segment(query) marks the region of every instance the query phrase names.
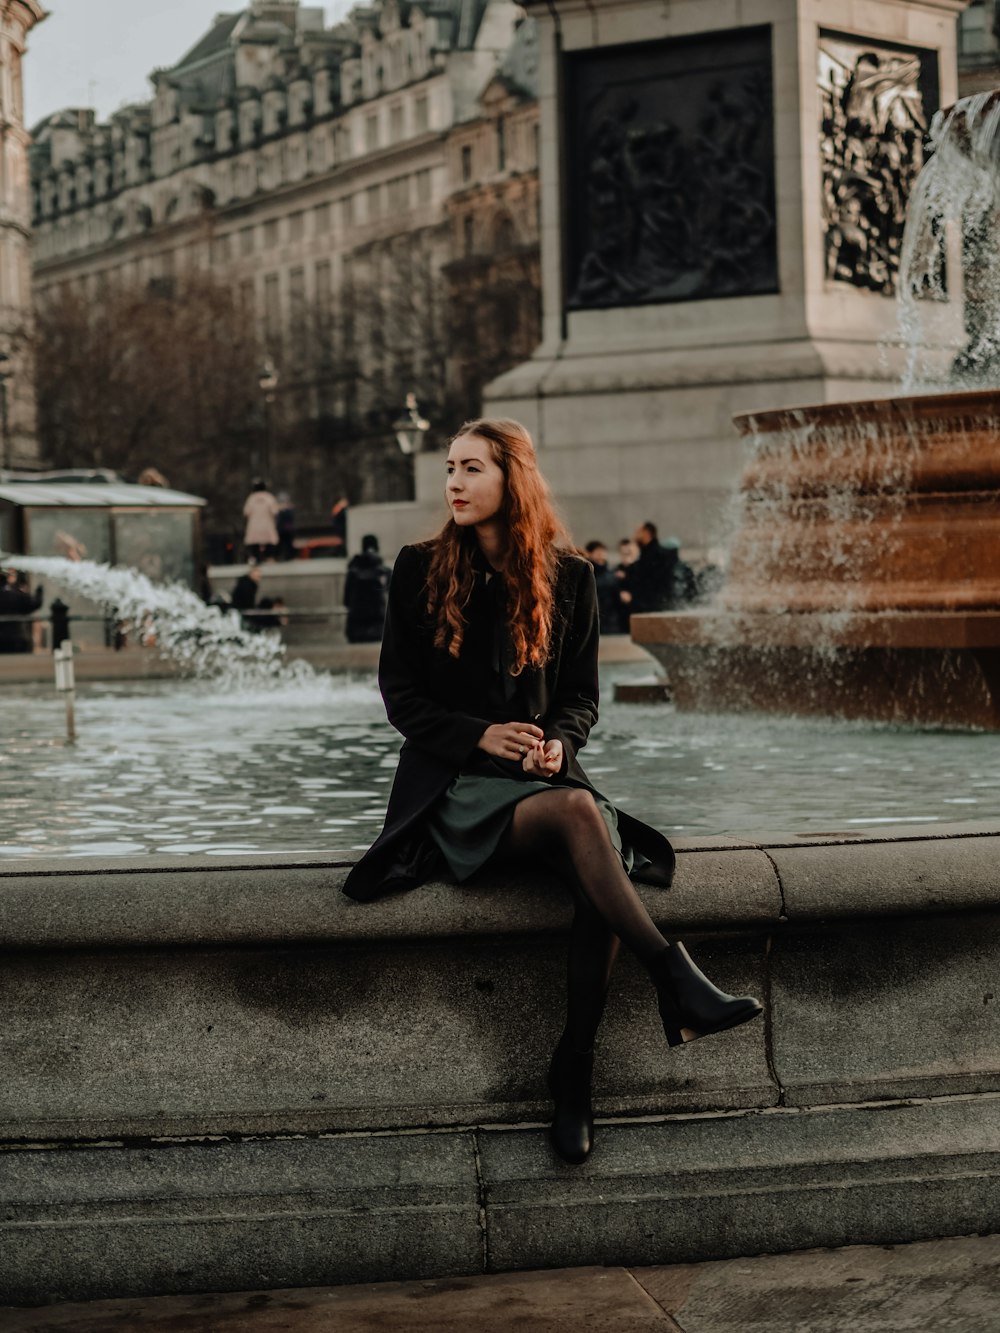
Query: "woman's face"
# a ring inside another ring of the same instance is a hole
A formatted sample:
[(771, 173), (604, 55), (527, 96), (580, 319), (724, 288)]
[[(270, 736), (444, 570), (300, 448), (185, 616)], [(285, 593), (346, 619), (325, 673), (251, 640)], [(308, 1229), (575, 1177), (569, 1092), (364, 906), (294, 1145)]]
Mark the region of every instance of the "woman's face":
[(505, 476), (493, 458), (491, 446), (485, 439), (475, 435), (458, 437), (450, 447), (447, 462), (447, 478), (445, 495), (455, 522), (460, 526), (473, 526), (484, 523), (496, 517), (502, 507), (505, 490)]

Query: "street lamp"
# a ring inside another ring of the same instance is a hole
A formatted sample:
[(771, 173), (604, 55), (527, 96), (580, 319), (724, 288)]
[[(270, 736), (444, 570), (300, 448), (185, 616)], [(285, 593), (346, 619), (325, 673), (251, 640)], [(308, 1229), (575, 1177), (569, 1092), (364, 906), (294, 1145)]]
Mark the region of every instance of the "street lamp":
[(404, 412), (392, 425), (400, 450), (405, 456), (420, 452), (423, 438), (430, 426), (430, 422), (420, 416), (415, 393), (411, 392), (406, 395)]
[(265, 435), (262, 472), (267, 479), (271, 469), (272, 421), (275, 393), (279, 383), (279, 374), (273, 362), (269, 358), (261, 364), (258, 376), (258, 383), (264, 398)]

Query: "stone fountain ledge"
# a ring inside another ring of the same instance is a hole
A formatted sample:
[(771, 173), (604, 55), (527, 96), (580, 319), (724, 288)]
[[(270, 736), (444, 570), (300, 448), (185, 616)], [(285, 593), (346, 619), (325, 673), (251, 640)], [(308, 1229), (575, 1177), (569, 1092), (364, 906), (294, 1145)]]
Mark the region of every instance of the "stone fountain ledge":
[[(485, 877), (474, 885), (432, 884), (368, 904), (357, 904), (339, 892), (356, 854), (333, 850), (327, 856), (291, 852), (264, 855), (35, 858), (0, 862), (0, 949), (21, 949), (251, 943), (346, 943), (366, 940), (563, 932), (572, 913), (565, 891), (529, 874), (513, 886)], [(1000, 859), (1000, 820), (803, 834), (777, 832), (754, 837), (721, 835), (675, 839), (679, 868), (671, 891), (638, 886), (653, 917), (667, 931), (742, 929), (841, 918), (976, 910), (1000, 905), (997, 876)]]
[(540, 878), (464, 888), (439, 883), (368, 906), (339, 894), (349, 855), (8, 862), (0, 876), (0, 1254), (0, 1304), (376, 1280), (565, 1265), (657, 1263), (856, 1242), (881, 1243), (1000, 1229), (1000, 1034), (996, 1020), (1000, 914), (996, 883), (1000, 822), (680, 841), (676, 888), (643, 892), (664, 929), (691, 937), (693, 953), (722, 985), (762, 996), (766, 1020), (671, 1053), (662, 1039), (648, 982), (626, 956), (617, 967), (597, 1059), (598, 1148), (586, 1167), (570, 1170), (554, 1158), (544, 1136), (546, 1063), (560, 1028), (568, 905), (565, 892)]

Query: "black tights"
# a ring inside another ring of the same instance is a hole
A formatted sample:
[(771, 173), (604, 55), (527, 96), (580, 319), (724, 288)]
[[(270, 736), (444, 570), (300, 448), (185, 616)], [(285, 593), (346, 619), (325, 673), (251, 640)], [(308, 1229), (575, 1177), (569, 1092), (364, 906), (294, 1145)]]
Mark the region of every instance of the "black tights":
[(502, 849), (505, 857), (542, 859), (570, 880), (577, 903), (569, 950), (566, 1036), (574, 1049), (583, 1051), (591, 1048), (602, 1016), (612, 967), (621, 941), (647, 966), (669, 944), (654, 924), (627, 875), (604, 820), (590, 792), (579, 788), (556, 788), (524, 798), (517, 804)]

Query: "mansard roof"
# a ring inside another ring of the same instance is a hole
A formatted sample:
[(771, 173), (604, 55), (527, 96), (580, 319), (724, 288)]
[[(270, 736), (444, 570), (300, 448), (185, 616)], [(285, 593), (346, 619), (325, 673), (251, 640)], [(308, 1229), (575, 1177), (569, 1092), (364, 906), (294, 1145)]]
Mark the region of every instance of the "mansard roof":
[(231, 35), (243, 16), (243, 10), (235, 13), (220, 13), (215, 17), (212, 28), (173, 66), (173, 70), (179, 70), (225, 52), (229, 49)]
[(423, 0), (416, 0), (416, 6), (429, 16), (437, 19), (445, 30), (448, 38), (447, 45), (452, 49), (468, 50), (474, 47), (489, 0)]

